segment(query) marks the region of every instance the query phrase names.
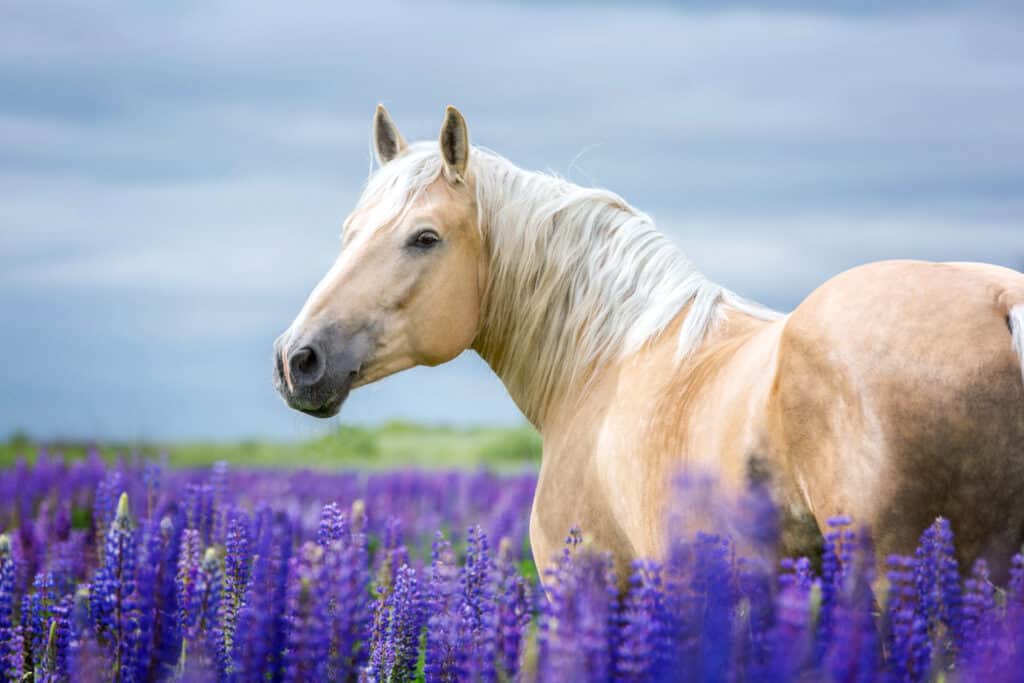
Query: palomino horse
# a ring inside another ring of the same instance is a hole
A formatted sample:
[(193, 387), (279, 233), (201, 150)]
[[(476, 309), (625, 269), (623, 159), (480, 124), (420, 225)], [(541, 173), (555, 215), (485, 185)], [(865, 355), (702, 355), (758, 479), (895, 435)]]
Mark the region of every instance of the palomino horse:
[(680, 468), (709, 470), (737, 490), (754, 474), (766, 478), (783, 514), (783, 552), (806, 553), (827, 518), (843, 513), (873, 530), (880, 557), (912, 549), (920, 532), (939, 514), (953, 520), (962, 562), (985, 556), (999, 577), (1024, 534), (1024, 274), (991, 265), (892, 261), (857, 267), (829, 280), (786, 316), (751, 303), (703, 277), (646, 216), (609, 191), (582, 188), (556, 177), (522, 170), (496, 154), (470, 146), (463, 115), (448, 107), (438, 142), (407, 145), (383, 107), (377, 107), (372, 133), (380, 167), (369, 179), (358, 205), (345, 222), (342, 252), (275, 347), (275, 384), (289, 406), (320, 418), (335, 415), (351, 390), (413, 366), (445, 363), (471, 347), (485, 359), (543, 438), (543, 457), (529, 526), (533, 553), (542, 566), (554, 555), (571, 525), (579, 524), (593, 543), (612, 552), (620, 567), (632, 559), (662, 554), (669, 479)]

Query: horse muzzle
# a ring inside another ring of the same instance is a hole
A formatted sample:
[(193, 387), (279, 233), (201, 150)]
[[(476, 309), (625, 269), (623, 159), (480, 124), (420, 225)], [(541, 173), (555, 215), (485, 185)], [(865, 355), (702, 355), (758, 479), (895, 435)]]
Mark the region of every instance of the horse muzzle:
[(315, 417), (326, 418), (337, 414), (357, 379), (372, 346), (365, 334), (347, 335), (335, 326), (329, 326), (308, 334), (294, 334), (287, 332), (275, 341), (273, 380), (275, 387), (289, 407)]

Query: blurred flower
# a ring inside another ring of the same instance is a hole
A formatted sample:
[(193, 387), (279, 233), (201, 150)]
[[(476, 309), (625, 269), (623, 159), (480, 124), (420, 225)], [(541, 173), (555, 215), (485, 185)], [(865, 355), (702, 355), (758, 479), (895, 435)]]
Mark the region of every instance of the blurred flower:
[(512, 542), (507, 537), (502, 539), (499, 550), (497, 566), (498, 575), (497, 586), (497, 651), (499, 679), (507, 681), (516, 680), (519, 673), (527, 629), (531, 619), (530, 588), (526, 579), (519, 574), (513, 560)]
[(22, 635), (20, 628), (14, 620), (15, 582), (15, 566), (10, 539), (7, 534), (0, 534), (0, 673), (6, 680), (17, 681), (21, 679), (24, 668)]
[[(67, 463), (57, 454), (42, 453), (33, 467), (22, 461), (0, 475), (0, 519), (12, 532), (0, 536), (0, 680), (74, 681), (213, 680), (234, 682), (295, 680), (558, 681), (673, 681), (683, 676), (704, 681), (819, 681), (1018, 680), (1024, 661), (1024, 555), (1012, 558), (1005, 594), (993, 584), (985, 561), (977, 562), (965, 582), (959, 574), (951, 525), (941, 518), (924, 532), (914, 556), (888, 558), (887, 586), (876, 606), (873, 552), (868, 535), (856, 532), (848, 518), (831, 519), (819, 570), (806, 558), (783, 558), (774, 564), (764, 552), (777, 538), (775, 513), (764, 490), (728, 496), (710, 479), (692, 478), (663, 561), (638, 560), (620, 583), (609, 558), (588, 546), (584, 530), (572, 528), (540, 591), (523, 540), (534, 480), (528, 475), (501, 477), (488, 472), (286, 473), (251, 470), (165, 470), (133, 457), (108, 468), (94, 451), (85, 461)], [(127, 504), (137, 493), (146, 504), (137, 529)], [(494, 558), (484, 530), (508, 532)], [(433, 531), (438, 527), (469, 530), (451, 541)], [(427, 568), (421, 569), (429, 539), (434, 540)]]
[(283, 664), (284, 668), (283, 680), (290, 683), (327, 680), (331, 640), (324, 589), (323, 564), (324, 548), (308, 540), (297, 554), (290, 559), (287, 587), (286, 611), (287, 635)]

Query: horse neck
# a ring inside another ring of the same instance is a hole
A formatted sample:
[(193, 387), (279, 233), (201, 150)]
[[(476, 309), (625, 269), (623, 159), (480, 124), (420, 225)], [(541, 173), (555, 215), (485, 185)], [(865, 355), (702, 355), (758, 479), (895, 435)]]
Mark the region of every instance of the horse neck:
[(681, 311), (689, 305), (688, 318), (700, 318), (692, 330), (683, 321), (680, 348), (700, 337), (723, 290), (700, 275), (649, 219), (609, 192), (580, 188), (549, 176), (502, 168), (500, 178), (483, 178), (492, 185), (478, 189), (482, 228), (489, 259), (488, 278), (483, 301), (481, 327), (473, 346), (501, 379), (524, 415), (541, 431), (551, 406), (582, 398), (599, 369), (634, 352), (675, 322)]

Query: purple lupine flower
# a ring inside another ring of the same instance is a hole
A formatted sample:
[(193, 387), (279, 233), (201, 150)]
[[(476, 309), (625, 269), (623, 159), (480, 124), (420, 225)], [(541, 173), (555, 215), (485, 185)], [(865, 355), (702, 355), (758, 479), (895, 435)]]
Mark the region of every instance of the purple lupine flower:
[(846, 528), (850, 523), (849, 517), (842, 516), (827, 519), (829, 530), (824, 536), (824, 541), (821, 565), (821, 600), (816, 631), (815, 658), (820, 661), (832, 643), (835, 616), (838, 595), (841, 588), (846, 568), (850, 561), (848, 546), (850, 542), (844, 543)]
[(155, 648), (155, 640), (164, 626), (161, 622), (162, 612), (160, 602), (161, 597), (159, 576), (165, 567), (165, 558), (160, 544), (161, 536), (158, 523), (148, 517), (142, 524), (139, 562), (136, 574), (136, 584), (137, 596), (135, 602), (138, 612), (138, 627), (131, 635), (138, 668), (134, 675), (137, 680), (150, 679), (151, 661)]
[(204, 654), (207, 660), (211, 654), (215, 654), (220, 646), (217, 627), (223, 584), (223, 576), (220, 559), (216, 547), (210, 547), (205, 550), (200, 566), (198, 577), (198, 615), (196, 631), (205, 640), (204, 644), (208, 650)]
[[(34, 602), (26, 607), (33, 623), (32, 630), (42, 625), (44, 632), (37, 645), (34, 641), (31, 646), (31, 657), (33, 672), (33, 680), (48, 683), (54, 683), (67, 680), (70, 675), (69, 661), (70, 647), (70, 631), (69, 616), (71, 608), (71, 596), (66, 596), (51, 606), (45, 606), (45, 599), (41, 602)], [(43, 587), (43, 594), (48, 593), (47, 588)], [(125, 676), (124, 680), (133, 680), (129, 677)], [(37, 640), (34, 633), (31, 640)], [(41, 619), (40, 612), (45, 612)]]
[(200, 568), (201, 541), (199, 531), (194, 528), (188, 528), (182, 534), (178, 559), (176, 579), (177, 615), (178, 627), (184, 640), (193, 641), (198, 634), (201, 601), (199, 572)]
[(508, 681), (516, 680), (519, 674), (523, 648), (526, 638), (526, 631), (531, 620), (530, 605), (530, 590), (526, 580), (517, 572), (513, 559), (512, 542), (506, 537), (500, 542), (498, 555), (497, 650), (498, 666), (501, 679)]
[(538, 679), (546, 681), (572, 680), (611, 681), (615, 668), (615, 642), (618, 607), (618, 593), (610, 557), (580, 550), (581, 536), (578, 529), (572, 529), (560, 559), (549, 572), (548, 601), (540, 615), (538, 640), (539, 652)]
[(343, 538), (329, 544), (325, 550), (324, 582), (327, 594), (333, 598), (324, 602), (331, 640), (328, 676), (330, 680), (345, 680), (353, 678), (365, 666), (368, 653), (367, 638), (373, 619), (373, 610), (371, 604), (369, 564), (366, 537), (363, 531), (365, 524), (365, 511), (361, 500), (356, 500), (352, 506), (347, 541)]
[(1024, 611), (1024, 554), (1020, 553), (1015, 553), (1012, 558), (1010, 568), (1010, 579), (1007, 588), (1007, 602), (1008, 610), (1012, 616), (1024, 616), (1021, 612)]
[(841, 554), (844, 578), (841, 586), (835, 613), (834, 636), (826, 656), (825, 667), (830, 675), (830, 680), (870, 683), (875, 680), (878, 664), (879, 651), (876, 626), (873, 615), (874, 597), (871, 586), (874, 574), (875, 558), (873, 548), (865, 533), (858, 538), (851, 530), (844, 533), (844, 550)]
[(224, 674), (231, 673), (234, 668), (232, 658), (233, 646), (238, 618), (250, 580), (252, 565), (252, 557), (250, 545), (250, 526), (248, 517), (244, 512), (234, 509), (229, 513), (226, 533), (224, 585), (216, 627), (217, 653), (219, 667)]
[(215, 547), (207, 547), (200, 560), (200, 532), (195, 529), (187, 529), (183, 532), (178, 561), (178, 572), (176, 577), (178, 622), (182, 637), (181, 652), (178, 665), (179, 671), (184, 672), (190, 665), (191, 660), (195, 660), (193, 670), (209, 670), (220, 647), (217, 623), (223, 582), (220, 561)]
[(961, 634), (962, 594), (960, 573), (955, 551), (953, 530), (948, 520), (940, 518), (936, 521), (935, 554), (938, 577), (938, 583), (941, 595), (941, 614), (951, 633), (956, 634)]
[(379, 554), (381, 558), (377, 572), (377, 583), (385, 592), (389, 591), (395, 577), (396, 569), (404, 564), (410, 564), (409, 551), (402, 541), (403, 535), (403, 527), (401, 519), (395, 515), (387, 519), (381, 550)]
[(228, 492), (229, 467), (226, 461), (221, 460), (216, 462), (211, 466), (207, 514), (210, 520), (209, 543), (225, 543), (228, 519), (226, 515)]
[(889, 587), (887, 618), (889, 645), (889, 664), (885, 680), (897, 682), (924, 680), (931, 669), (931, 643), (928, 633), (928, 625), (915, 608), (915, 600), (917, 593), (915, 578), (915, 559), (892, 554), (887, 558)]
[(938, 520), (923, 532), (915, 552), (915, 583), (918, 593), (917, 598), (919, 614), (928, 622), (930, 630), (936, 631), (942, 618), (942, 597), (939, 578), (939, 568), (937, 562), (937, 548)]
[(694, 550), (696, 556), (691, 589), (699, 602), (698, 615), (702, 622), (700, 657), (703, 681), (725, 681), (728, 674), (731, 649), (732, 616), (735, 603), (735, 592), (733, 588), (731, 557), (732, 548), (728, 541), (720, 536), (698, 533)]
[(14, 620), (15, 580), (15, 566), (10, 539), (7, 534), (0, 534), (0, 678), (13, 681), (21, 680), (24, 669), (22, 636), (20, 628)]
[(105, 643), (111, 658), (111, 672), (115, 680), (130, 680), (137, 666), (131, 633), (138, 628), (138, 614), (135, 603), (136, 573), (136, 546), (127, 493), (122, 493), (104, 545), (103, 563), (95, 575), (90, 588), (90, 611), (95, 631), (101, 642)]
[(153, 516), (162, 481), (162, 469), (158, 463), (151, 462), (147, 462), (144, 467), (143, 474), (143, 481), (146, 492), (146, 518), (152, 518)]
[(257, 540), (251, 578), (238, 619), (237, 632), (246, 634), (245, 639), (236, 639), (233, 645), (233, 668), (241, 680), (278, 680), (281, 672), (281, 656), (285, 643), (284, 607), (286, 598), (288, 567), (292, 546), (291, 529), (286, 519), (278, 517), (268, 508), (264, 507), (257, 512)]
[(621, 637), (619, 641), (615, 680), (623, 682), (661, 680), (668, 677), (672, 662), (669, 653), (672, 645), (668, 638), (669, 625), (663, 598), (663, 589), (660, 565), (654, 562), (637, 560), (633, 565), (629, 588), (625, 597), (620, 622)]
[(213, 503), (214, 493), (210, 484), (190, 482), (185, 485), (184, 492), (184, 506), (186, 517), (186, 527), (200, 531), (200, 544), (208, 544), (213, 542), (214, 521), (213, 516)]
[(327, 680), (331, 638), (323, 592), (323, 564), (324, 548), (312, 542), (306, 542), (297, 555), (290, 558), (286, 600), (286, 622), (287, 626), (286, 647), (283, 662), (283, 680), (288, 683)]
[(941, 642), (936, 642), (935, 655), (939, 660), (935, 665), (942, 668), (951, 667), (962, 633), (960, 624), (962, 617), (962, 595), (958, 563), (955, 556), (953, 534), (949, 521), (940, 517), (922, 535), (916, 550), (914, 568), (918, 615), (925, 623), (931, 636), (937, 639), (942, 636)]
[(58, 540), (55, 543), (51, 542), (51, 550), (48, 568), (53, 577), (57, 591), (62, 594), (73, 593), (76, 585), (80, 578), (84, 578), (87, 572), (85, 560), (88, 535), (86, 531), (70, 529), (70, 513), (66, 504), (58, 507), (54, 528)]
[(459, 610), (460, 596), (457, 565), (454, 552), (450, 543), (439, 531), (432, 546), (430, 568), (428, 573), (425, 603), (428, 611), (424, 675), (427, 681), (455, 681), (458, 674), (457, 661), (458, 654), (465, 646), (461, 639), (462, 634), (459, 622)]
[(49, 643), (51, 626), (59, 616), (61, 598), (56, 591), (53, 576), (48, 573), (36, 574), (30, 593), (25, 594), (22, 599), (21, 619), (25, 644), (32, 667), (45, 674), (53, 671), (45, 665), (47, 647)]
[(374, 618), (373, 630), (371, 636), (371, 657), (364, 674), (370, 680), (385, 680), (400, 683), (413, 680), (419, 653), (419, 642), (424, 620), (422, 598), (415, 570), (404, 563), (396, 572), (393, 584), (387, 592), (380, 596)]
[(72, 681), (102, 680), (99, 671), (103, 657), (98, 644), (93, 635), (93, 629), (90, 611), (90, 602), (89, 587), (83, 584), (72, 597), (68, 619), (70, 634), (70, 643), (68, 661), (69, 669), (72, 673)]
[(103, 561), (104, 540), (114, 519), (118, 502), (118, 497), (124, 490), (124, 473), (119, 469), (111, 469), (105, 475), (96, 490), (93, 503), (93, 527), (96, 534), (97, 544), (100, 549), (100, 560)]
[(154, 619), (152, 644), (154, 657), (151, 665), (160, 669), (173, 663), (179, 655), (180, 651), (181, 634), (179, 626), (177, 596), (177, 572), (182, 528), (169, 516), (164, 516), (160, 521), (157, 531), (158, 536), (149, 536), (146, 546), (146, 558), (160, 558), (155, 574), (152, 578), (154, 589), (154, 599), (159, 607)]
[(465, 645), (460, 652), (459, 670), (463, 679), (470, 679), (487, 683), (498, 678), (495, 666), (497, 631), (495, 607), (495, 568), (491, 558), (487, 538), (479, 525), (468, 529), (466, 555), (460, 575), (462, 594), (460, 627)]
[[(980, 557), (974, 564), (971, 575), (966, 581), (963, 596), (962, 625), (964, 635), (960, 643), (960, 658), (965, 663), (969, 663), (973, 660), (983, 661), (991, 658), (995, 645), (993, 641), (995, 626), (994, 622), (995, 610), (994, 590), (990, 580), (987, 562)], [(977, 674), (984, 673), (976, 670)]]
[(329, 503), (322, 508), (321, 516), (317, 534), (317, 543), (325, 548), (335, 541), (342, 541), (347, 542), (349, 537), (348, 521), (345, 515), (336, 503)]
[(773, 579), (770, 563), (758, 558), (740, 558), (736, 564), (738, 600), (747, 606), (737, 616), (735, 629), (736, 651), (735, 661), (736, 677), (742, 680), (765, 680), (769, 676), (771, 660), (770, 638), (774, 625)]
[(778, 578), (779, 589), (775, 601), (775, 622), (768, 640), (770, 649), (769, 674), (765, 679), (777, 681), (800, 680), (803, 672), (808, 668), (812, 647), (811, 595), (813, 590), (807, 557), (794, 561), (788, 558), (780, 563), (782, 570)]
[(50, 667), (55, 679), (61, 681), (66, 680), (70, 677), (71, 669), (71, 640), (72, 636), (71, 615), (73, 607), (73, 596), (65, 595), (54, 611), (55, 619), (51, 627), (54, 635), (51, 646), (48, 651)]
[(66, 541), (71, 533), (71, 508), (69, 500), (65, 499), (58, 503), (54, 517), (52, 527), (53, 538), (49, 540)]
[[(280, 660), (297, 634), (285, 617), (298, 585), (285, 574), (293, 549), (317, 538), (316, 501), (365, 497), (376, 514), (372, 533), (384, 541), (370, 562), (362, 512), (351, 514), (351, 530), (324, 544), (314, 586), (321, 599), (298, 621), (323, 624), (327, 645), (326, 680), (353, 680), (356, 675), (409, 676), (416, 662), (387, 672), (381, 662), (397, 662), (399, 651), (419, 652), (418, 644), (377, 646), (386, 639), (370, 632), (376, 615), (378, 632), (409, 621), (407, 611), (395, 608), (403, 558), (418, 563), (418, 549), (409, 554), (389, 517), (403, 520), (407, 547), (419, 549), (429, 528), (448, 527), (521, 528), (508, 521), (525, 517), (525, 508), (497, 488), (510, 482), (487, 474), (270, 475), (244, 470), (232, 474), (234, 486), (216, 495), (210, 472), (167, 471), (156, 504), (146, 501), (129, 562), (133, 562), (135, 587), (121, 598), (125, 656), (115, 669), (114, 629), (100, 630), (90, 613), (88, 590), (79, 591), (67, 611), (68, 592), (87, 580), (98, 597), (120, 552), (92, 546), (87, 511), (94, 503), (94, 492), (119, 476), (130, 498), (147, 495), (145, 464), (135, 461), (106, 469), (99, 460), (66, 464), (58, 457), (46, 456), (38, 467), (23, 464), (0, 476), (0, 524), (14, 531), (0, 555), (0, 660), (36, 680), (165, 679), (181, 648), (175, 575), (189, 508), (198, 524), (197, 585), (221, 586), (220, 581), (201, 578), (223, 573), (220, 606), (214, 623), (203, 606), (182, 672), (186, 678), (219, 676), (221, 680), (282, 680)], [(632, 672), (660, 670), (647, 659), (667, 652), (665, 675), (649, 674), (648, 680), (670, 680), (684, 670), (696, 678), (743, 680), (917, 680), (931, 676), (1000, 682), (1016, 680), (1024, 664), (1024, 647), (1017, 642), (1024, 627), (1024, 556), (1012, 560), (1004, 610), (979, 564), (964, 590), (957, 574), (950, 524), (940, 521), (926, 531), (913, 561), (901, 559), (892, 567), (898, 577), (879, 632), (874, 627), (868, 590), (872, 570), (848, 529), (834, 539), (835, 587), (829, 645), (817, 661), (812, 653), (827, 581), (814, 577), (807, 559), (783, 561), (776, 585), (768, 566), (732, 556), (732, 546), (715, 536), (670, 547), (658, 584), (651, 575), (633, 578), (621, 606), (600, 573), (591, 571), (577, 531), (572, 538), (542, 610), (557, 606), (558, 620), (541, 616), (539, 680), (587, 677), (588, 667), (577, 660), (597, 642), (606, 642), (608, 666), (620, 680)], [(486, 679), (493, 673), (502, 679), (533, 674), (533, 649), (526, 672), (518, 672), (531, 609), (528, 584), (515, 570), (523, 538), (517, 534), (489, 571), (491, 598), (477, 599), (473, 588), (480, 553), (470, 541), (465, 565), (451, 560), (455, 581), (451, 625), (460, 648), (451, 669), (456, 677)], [(232, 529), (239, 499), (261, 506), (250, 531), (253, 559), (246, 591), (243, 569), (233, 570)], [(666, 626), (663, 647), (649, 645), (656, 637), (642, 637), (648, 612), (660, 612)], [(231, 605), (238, 602), (237, 590), (244, 591), (227, 662), (223, 661)], [(375, 603), (369, 579), (386, 562), (389, 571)], [(204, 528), (210, 526), (216, 549), (202, 555)], [(493, 615), (493, 637), (481, 648), (488, 615)], [(762, 516), (746, 511), (730, 532)], [(210, 635), (224, 651), (208, 657)], [(718, 650), (707, 639), (709, 633), (721, 633)], [(185, 488), (192, 484), (191, 502), (183, 504)], [(367, 667), (371, 640), (376, 663)], [(273, 499), (276, 513), (260, 502)], [(173, 642), (173, 653), (158, 642)], [(886, 646), (871, 646), (881, 636)], [(158, 527), (153, 519), (169, 515)]]

